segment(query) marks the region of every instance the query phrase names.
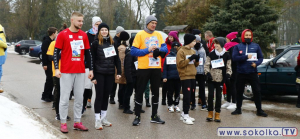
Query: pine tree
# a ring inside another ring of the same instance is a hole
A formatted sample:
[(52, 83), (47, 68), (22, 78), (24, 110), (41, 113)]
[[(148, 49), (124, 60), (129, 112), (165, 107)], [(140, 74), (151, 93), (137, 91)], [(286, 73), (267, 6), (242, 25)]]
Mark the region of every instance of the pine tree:
[(170, 5), (171, 5), (171, 2), (168, 0), (154, 0), (154, 12), (156, 15), (157, 20), (158, 18), (158, 23), (156, 28), (157, 30), (161, 30), (166, 26), (165, 24), (166, 20), (165, 22), (165, 18), (162, 17), (165, 15), (165, 8)]
[(231, 0), (226, 2), (224, 8), (221, 8), (217, 6), (212, 6), (211, 8), (212, 16), (204, 26), (204, 29), (212, 31), (215, 36), (221, 36), (225, 37), (229, 32), (237, 31), (241, 34), (244, 29), (252, 29), (254, 36), (253, 41), (259, 44), (265, 55), (270, 49), (268, 48), (269, 44), (277, 41), (276, 35), (274, 33), (277, 28), (277, 24), (276, 22), (279, 17), (278, 13), (273, 9), (269, 6), (268, 6), (266, 1), (256, 0)]

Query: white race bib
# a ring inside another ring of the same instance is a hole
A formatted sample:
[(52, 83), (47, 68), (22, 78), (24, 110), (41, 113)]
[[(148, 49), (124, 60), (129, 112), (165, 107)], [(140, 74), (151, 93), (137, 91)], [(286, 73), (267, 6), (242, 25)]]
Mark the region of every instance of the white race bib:
[(250, 55), (251, 54), (253, 56), (249, 59), (246, 60), (248, 61), (258, 61), (257, 57), (257, 53), (247, 53), (246, 55)]
[(112, 56), (116, 56), (116, 52), (114, 46), (109, 46), (111, 47), (105, 48), (103, 49), (105, 56), (105, 58), (112, 57)]
[[(186, 59), (187, 59), (192, 56), (190, 55), (186, 55)], [(194, 64), (194, 61), (193, 60), (188, 63), (190, 64)]]
[(134, 64), (137, 71), (138, 69), (138, 61), (135, 61)]
[(73, 59), (75, 57), (80, 57), (81, 53), (81, 50), (84, 49), (84, 45), (83, 40), (78, 40), (76, 41), (72, 41), (70, 42), (72, 51), (72, 55)]
[(167, 65), (176, 64), (176, 57), (167, 57)]
[(215, 60), (212, 60), (211, 62), (212, 68), (215, 68), (224, 67), (224, 63), (223, 59), (219, 59)]
[(156, 67), (160, 66), (160, 58), (154, 59), (156, 58), (149, 58), (149, 66), (152, 67)]
[(203, 58), (200, 58), (199, 61), (199, 65), (203, 65)]

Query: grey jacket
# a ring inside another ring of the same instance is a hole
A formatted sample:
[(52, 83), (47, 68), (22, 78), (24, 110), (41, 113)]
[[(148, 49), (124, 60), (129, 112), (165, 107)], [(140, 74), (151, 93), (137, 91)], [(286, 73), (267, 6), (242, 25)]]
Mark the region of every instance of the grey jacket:
[(202, 47), (198, 50), (197, 51), (194, 47), (193, 50), (195, 50), (197, 56), (199, 54), (201, 59), (202, 58), (203, 58), (203, 62), (201, 66), (199, 62), (199, 66), (197, 68), (196, 66), (197, 72), (197, 74), (204, 74), (202, 75), (206, 74), (204, 72), (204, 64), (206, 60), (206, 53), (204, 48)]

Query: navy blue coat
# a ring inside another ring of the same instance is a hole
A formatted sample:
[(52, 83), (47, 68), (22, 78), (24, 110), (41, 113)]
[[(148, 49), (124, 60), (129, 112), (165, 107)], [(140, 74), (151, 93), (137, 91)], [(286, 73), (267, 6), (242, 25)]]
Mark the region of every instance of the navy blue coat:
[[(237, 72), (240, 73), (244, 74), (257, 73), (257, 66), (258, 66), (262, 63), (263, 59), (263, 55), (260, 47), (258, 44), (251, 42), (250, 44), (244, 43), (240, 43), (234, 47), (233, 51), (232, 56), (233, 61), (237, 62)], [(247, 61), (248, 57), (246, 54), (246, 49), (248, 46), (248, 53), (257, 53), (257, 57), (258, 61)], [(251, 66), (252, 64), (252, 62), (254, 62), (256, 63), (256, 67), (255, 68)]]
[[(177, 65), (175, 64), (173, 64), (167, 65), (167, 61), (164, 62), (163, 73), (163, 79), (180, 79), (179, 74), (177, 69)], [(171, 51), (166, 58), (166, 61), (168, 57), (176, 57), (176, 53), (175, 53)]]

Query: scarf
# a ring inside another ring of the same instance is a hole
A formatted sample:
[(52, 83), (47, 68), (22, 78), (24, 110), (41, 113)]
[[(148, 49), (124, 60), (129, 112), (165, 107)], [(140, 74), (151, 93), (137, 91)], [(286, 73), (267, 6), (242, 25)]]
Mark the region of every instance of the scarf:
[(152, 34), (154, 31), (149, 30), (147, 27), (147, 25), (145, 25), (144, 30), (145, 31), (150, 34)]

